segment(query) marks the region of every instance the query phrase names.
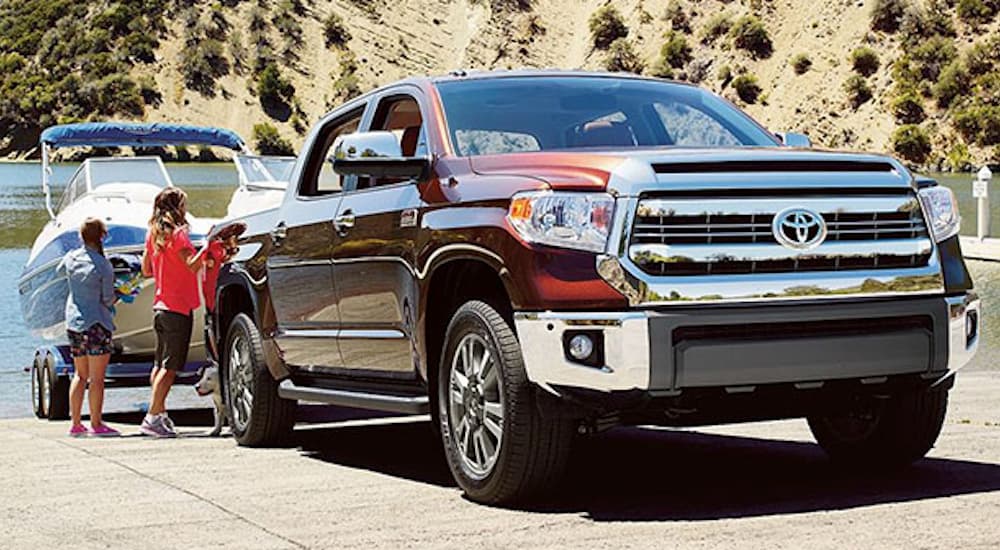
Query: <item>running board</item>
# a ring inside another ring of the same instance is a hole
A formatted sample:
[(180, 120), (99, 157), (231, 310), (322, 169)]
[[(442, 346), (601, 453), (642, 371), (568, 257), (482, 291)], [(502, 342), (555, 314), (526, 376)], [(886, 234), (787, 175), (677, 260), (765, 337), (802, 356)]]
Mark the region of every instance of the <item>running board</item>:
[(298, 386), (289, 378), (281, 382), (278, 389), (278, 394), (281, 398), (349, 407), (376, 410), (406, 414), (428, 414), (430, 410), (428, 396), (405, 397), (354, 391)]

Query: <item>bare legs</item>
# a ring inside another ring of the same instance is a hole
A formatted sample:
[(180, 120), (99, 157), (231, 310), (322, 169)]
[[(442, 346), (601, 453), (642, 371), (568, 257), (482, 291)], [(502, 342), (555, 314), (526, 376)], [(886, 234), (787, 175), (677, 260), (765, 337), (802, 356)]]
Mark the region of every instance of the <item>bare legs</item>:
[(88, 356), (73, 358), (75, 374), (70, 385), (70, 406), (72, 426), (75, 427), (82, 425), (82, 407), (84, 395), (90, 374)]
[(109, 354), (95, 356), (74, 357), (74, 366), (75, 374), (70, 386), (70, 406), (72, 423), (73, 427), (82, 425), (82, 409), (84, 394), (87, 390), (89, 379), (89, 389), (90, 421), (93, 428), (102, 425), (102, 416), (104, 395), (105, 372), (110, 358)]
[(154, 416), (165, 412), (167, 395), (173, 384), (176, 375), (175, 371), (163, 368), (157, 368), (151, 373), (152, 385), (152, 392), (151, 401), (148, 413)]

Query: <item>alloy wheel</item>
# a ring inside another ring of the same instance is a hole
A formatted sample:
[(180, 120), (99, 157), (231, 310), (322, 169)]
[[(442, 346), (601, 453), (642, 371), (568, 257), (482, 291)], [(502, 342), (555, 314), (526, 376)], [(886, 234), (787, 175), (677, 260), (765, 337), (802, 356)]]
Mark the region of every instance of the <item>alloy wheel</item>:
[(253, 375), (252, 371), (253, 366), (247, 341), (243, 334), (237, 334), (233, 339), (229, 350), (228, 372), (229, 392), (234, 428), (243, 432), (249, 424), (253, 402), (252, 385)]
[(452, 438), (455, 442), (460, 455), (462, 468), (468, 477), (479, 480), (488, 476), (496, 463), (501, 448), (503, 437), (504, 403), (502, 381), (497, 363), (497, 359), (485, 340), (479, 334), (467, 334), (462, 339), (454, 352), (449, 379), (449, 425)]

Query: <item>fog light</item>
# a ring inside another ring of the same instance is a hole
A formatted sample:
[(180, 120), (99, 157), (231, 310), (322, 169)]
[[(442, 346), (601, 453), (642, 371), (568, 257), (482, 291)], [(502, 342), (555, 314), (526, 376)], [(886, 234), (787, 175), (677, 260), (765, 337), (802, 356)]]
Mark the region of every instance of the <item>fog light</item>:
[(594, 344), (592, 339), (587, 334), (579, 334), (572, 337), (569, 343), (569, 352), (572, 357), (578, 360), (583, 361), (590, 357), (594, 349)]

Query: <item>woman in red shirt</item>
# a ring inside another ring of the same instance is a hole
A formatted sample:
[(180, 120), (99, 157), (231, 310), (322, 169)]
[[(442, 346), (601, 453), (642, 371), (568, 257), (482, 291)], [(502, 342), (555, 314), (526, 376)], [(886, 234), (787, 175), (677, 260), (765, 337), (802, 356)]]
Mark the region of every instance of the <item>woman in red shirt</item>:
[(166, 399), (177, 373), (186, 364), (193, 323), (193, 313), (200, 305), (197, 274), (202, 267), (211, 261), (202, 252), (197, 252), (190, 240), (186, 217), (186, 193), (179, 188), (169, 187), (159, 193), (155, 200), (153, 214), (150, 220), (142, 266), (144, 276), (155, 278), (154, 323), (156, 346), (154, 366), (151, 376), (152, 393), (149, 410), (140, 427), (141, 433), (156, 437), (175, 437), (176, 431), (166, 412)]

